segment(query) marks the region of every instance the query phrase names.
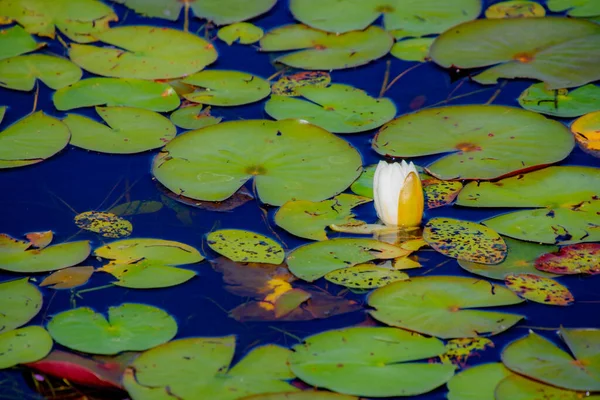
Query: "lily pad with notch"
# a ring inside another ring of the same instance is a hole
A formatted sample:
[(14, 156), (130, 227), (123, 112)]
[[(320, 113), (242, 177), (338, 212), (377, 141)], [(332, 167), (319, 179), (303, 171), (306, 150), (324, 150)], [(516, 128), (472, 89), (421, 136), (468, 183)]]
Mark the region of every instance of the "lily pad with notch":
[(75, 64), (67, 59), (55, 56), (44, 54), (28, 54), (0, 60), (0, 86), (15, 90), (24, 91), (31, 91), (35, 86), (35, 84), (38, 79), (50, 88), (56, 90), (73, 84), (81, 79), (82, 73), (80, 68)]
[(41, 293), (35, 285), (29, 283), (28, 278), (23, 278), (0, 283), (0, 309), (2, 309), (2, 314), (0, 314), (0, 333), (9, 332), (25, 324), (38, 314), (42, 306), (43, 297)]
[(0, 30), (0, 60), (17, 56), (34, 51), (45, 46), (45, 43), (39, 43), (19, 25)]
[(199, 72), (189, 76), (182, 80), (182, 83), (192, 85), (195, 90), (191, 93), (183, 95), (188, 100), (197, 103), (219, 106), (234, 106), (246, 104), (258, 101), (268, 96), (271, 92), (270, 85), (267, 81), (257, 76), (244, 72), (224, 70), (208, 70)]
[(238, 22), (219, 29), (217, 34), (218, 38), (231, 45), (235, 42), (239, 42), (241, 44), (251, 44), (257, 42), (264, 36), (264, 31), (259, 27), (251, 23), (245, 22)]
[(28, 326), (26, 327), (0, 333), (0, 370), (13, 367), (19, 364), (24, 364), (37, 361), (45, 357), (51, 351), (53, 344), (52, 338), (44, 328), (37, 326)]
[(500, 382), (496, 387), (495, 392), (495, 400), (538, 400), (545, 399), (568, 400), (578, 400), (582, 399), (591, 400), (600, 400), (600, 395), (592, 394), (588, 392), (567, 390), (550, 385), (531, 379), (529, 379), (521, 375), (512, 374)]
[(542, 82), (532, 85), (522, 92), (518, 99), (520, 105), (525, 109), (536, 112), (559, 117), (577, 117), (590, 112), (600, 110), (600, 87), (593, 84), (589, 84), (570, 91), (566, 89), (547, 90)]
[(196, 263), (201, 261), (205, 258), (195, 248), (179, 242), (159, 239), (145, 238), (135, 238), (115, 241), (98, 248), (94, 252), (94, 256), (96, 256), (122, 263), (129, 263), (138, 261), (143, 259), (166, 265), (180, 265)]
[(214, 125), (221, 122), (222, 118), (211, 116), (210, 111), (210, 107), (204, 108), (200, 103), (195, 105), (184, 106), (174, 111), (170, 116), (171, 122), (182, 129), (191, 130), (199, 129), (207, 126)]
[(450, 380), (447, 385), (449, 390), (447, 397), (448, 400), (495, 400), (494, 392), (499, 383), (504, 379), (514, 374), (501, 363), (490, 363), (474, 366), (462, 371), (454, 376)]

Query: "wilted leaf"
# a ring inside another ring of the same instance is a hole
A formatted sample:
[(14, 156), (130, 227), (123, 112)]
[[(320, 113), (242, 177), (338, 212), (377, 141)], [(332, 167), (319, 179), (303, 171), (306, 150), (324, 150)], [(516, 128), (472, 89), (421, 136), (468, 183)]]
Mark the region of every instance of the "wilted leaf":
[(558, 252), (544, 254), (538, 257), (535, 261), (535, 267), (539, 270), (555, 274), (563, 275), (578, 274), (587, 274), (591, 275), (600, 274), (600, 244), (594, 243), (585, 243), (566, 246), (561, 248)]
[(571, 129), (580, 148), (585, 152), (590, 154), (595, 157), (600, 158), (600, 111), (596, 111), (585, 115), (579, 118), (571, 124)]
[(90, 266), (80, 266), (76, 267), (72, 267), (59, 270), (46, 277), (40, 284), (41, 287), (48, 286), (53, 289), (68, 289), (83, 285), (87, 282), (94, 272), (94, 267)]
[(505, 277), (505, 282), (507, 287), (520, 296), (526, 299), (539, 303), (551, 305), (564, 306), (571, 305), (574, 301), (574, 297), (567, 288), (552, 279), (533, 274), (510, 274)]
[(310, 86), (323, 88), (328, 86), (331, 82), (331, 78), (330, 74), (324, 71), (302, 71), (281, 78), (273, 84), (271, 89), (273, 95), (286, 96), (301, 96), (299, 89), (305, 86)]
[(441, 361), (446, 364), (455, 364), (463, 368), (467, 366), (467, 362), (469, 358), (491, 347), (492, 349), (494, 347), (494, 343), (489, 339), (481, 337), (476, 337), (474, 338), (458, 338), (449, 340), (446, 344), (446, 352), (440, 356)]
[[(163, 185), (156, 181), (157, 188), (171, 201), (174, 201), (196, 208), (219, 212), (225, 212), (233, 210), (241, 206), (254, 199), (254, 195), (243, 186), (238, 189), (233, 195), (222, 201), (206, 201), (198, 200), (175, 193), (169, 190)], [(177, 205), (182, 208), (181, 212), (190, 212), (182, 206)], [(173, 208), (170, 205), (169, 208)]]
[(53, 231), (46, 231), (44, 232), (34, 232), (26, 234), (26, 237), (29, 241), (33, 247), (35, 247), (41, 250), (46, 247), (52, 242), (53, 238)]
[(130, 222), (114, 214), (105, 212), (89, 211), (76, 215), (74, 219), (75, 223), (80, 229), (84, 229), (101, 235), (102, 236), (110, 238), (119, 238), (129, 236), (131, 233), (133, 228)]

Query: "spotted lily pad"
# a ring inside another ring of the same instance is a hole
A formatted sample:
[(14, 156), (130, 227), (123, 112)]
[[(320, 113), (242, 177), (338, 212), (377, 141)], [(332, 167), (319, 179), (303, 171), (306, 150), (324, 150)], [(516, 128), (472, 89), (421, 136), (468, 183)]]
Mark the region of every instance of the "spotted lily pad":
[(108, 311), (108, 319), (103, 315), (95, 312), (90, 308), (82, 307), (62, 312), (53, 316), (47, 327), (48, 330), (55, 341), (64, 346), (77, 351), (95, 354), (115, 354), (125, 351), (143, 351), (167, 342), (174, 337), (177, 331), (177, 323), (169, 314), (158, 308), (146, 305), (130, 303), (125, 303), (116, 307), (110, 307)]
[(518, 239), (550, 244), (569, 244), (581, 242), (592, 242), (600, 240), (600, 232), (597, 228), (600, 224), (600, 170), (596, 168), (573, 166), (562, 166), (548, 168), (494, 182), (469, 183), (460, 193), (457, 201), (457, 205), (476, 207), (501, 207), (536, 208), (508, 213), (483, 221), (483, 223), (501, 234)]
[(290, 8), (296, 19), (315, 28), (331, 32), (339, 33), (364, 29), (372, 23), (383, 14), (384, 25), (387, 30), (393, 30), (398, 37), (412, 36), (423, 36), (436, 33), (440, 33), (457, 24), (477, 18), (481, 10), (481, 2), (477, 0), (455, 0), (451, 2), (439, 0), (353, 0), (342, 2), (335, 0), (291, 0)]
[(583, 243), (562, 247), (558, 252), (549, 252), (538, 257), (535, 261), (535, 266), (538, 270), (561, 275), (580, 274), (600, 274), (600, 244), (594, 243)]
[(442, 363), (453, 364), (463, 367), (463, 368), (467, 366), (468, 359), (487, 349), (494, 347), (494, 343), (490, 339), (482, 337), (474, 337), (472, 338), (460, 338), (448, 340), (446, 344), (446, 352), (440, 356)]
[(485, 264), (463, 260), (458, 260), (459, 265), (468, 272), (491, 279), (504, 280), (507, 275), (514, 274), (533, 274), (541, 277), (550, 278), (557, 276), (556, 274), (544, 272), (535, 268), (535, 261), (540, 255), (558, 250), (557, 246), (542, 245), (513, 239), (509, 237), (503, 237), (508, 249), (506, 258), (500, 263), (493, 265)]
[(24, 278), (0, 283), (0, 308), (2, 312), (0, 315), (0, 334), (13, 330), (23, 325), (32, 319), (40, 311), (42, 304), (42, 295), (35, 285), (28, 282), (28, 278)]
[(450, 379), (447, 385), (449, 390), (447, 397), (448, 400), (496, 400), (494, 393), (498, 383), (507, 377), (514, 374), (501, 363), (488, 363), (471, 367), (459, 373)]
[(462, 260), (487, 264), (497, 264), (503, 261), (506, 256), (507, 250), (506, 244), (500, 235), (487, 227), (473, 222), (448, 218), (432, 218), (426, 225), (423, 232), (423, 239), (433, 248), (444, 255)]
[(453, 376), (455, 367), (451, 365), (425, 363), (416, 361), (437, 356), (444, 352), (444, 345), (439, 339), (426, 337), (398, 329), (377, 327), (355, 327), (325, 332), (307, 338), (304, 343), (294, 346), (289, 361), (292, 370), (298, 377), (312, 386), (321, 387), (340, 393), (369, 397), (411, 396), (426, 393), (444, 384)]
[(600, 111), (596, 111), (585, 115), (579, 118), (570, 126), (578, 145), (583, 151), (590, 154), (595, 157), (600, 158)]
[(203, 105), (193, 105), (180, 108), (172, 113), (170, 116), (171, 122), (181, 128), (186, 129), (199, 129), (207, 126), (214, 125), (220, 122), (222, 118), (211, 116), (210, 111), (210, 107), (203, 109)]
[(184, 6), (188, 6), (198, 18), (206, 19), (217, 25), (224, 25), (247, 20), (262, 14), (270, 10), (275, 4), (277, 0), (204, 0), (200, 1), (188, 0), (112, 0), (126, 6), (145, 16), (161, 18), (176, 21), (178, 18), (181, 10)]
[(544, 17), (546, 13), (544, 7), (540, 4), (534, 1), (522, 0), (511, 0), (507, 1), (503, 1), (489, 6), (485, 11), (485, 17), (489, 19), (516, 18), (539, 17)]
[(194, 73), (199, 71), (216, 60), (217, 54), (212, 44), (193, 34), (173, 29), (148, 26), (121, 26), (100, 33), (95, 36), (111, 47), (100, 47), (89, 45), (71, 44), (69, 52), (71, 60), (86, 70), (98, 75), (113, 77), (147, 79), (147, 80), (176, 78)]
[(559, 332), (566, 343), (573, 356), (560, 348), (547, 339), (533, 332), (528, 335), (509, 344), (502, 352), (502, 361), (512, 371), (539, 381), (561, 388), (580, 391), (600, 391), (599, 359), (600, 351), (600, 330), (594, 329), (571, 329), (561, 328)]
[(335, 270), (326, 274), (325, 279), (333, 283), (350, 288), (361, 289), (372, 289), (384, 286), (395, 281), (407, 280), (410, 277), (405, 273), (396, 269), (381, 267), (371, 264), (361, 264), (350, 267)]
[(131, 223), (125, 219), (113, 214), (105, 212), (90, 211), (77, 214), (74, 219), (75, 224), (81, 229), (84, 229), (99, 234), (104, 237), (113, 238), (119, 238), (129, 236), (131, 233), (133, 228)]
[(83, 261), (89, 256), (90, 250), (90, 246), (89, 241), (80, 241), (63, 243), (46, 247), (42, 249), (36, 248), (31, 248), (31, 242), (18, 240), (4, 234), (0, 234), (0, 270), (24, 273), (37, 273), (57, 270), (75, 265)]
[(470, 105), (427, 109), (400, 117), (383, 126), (373, 141), (373, 149), (380, 154), (398, 157), (413, 157), (437, 154), (447, 154), (427, 166), (427, 171), (436, 177), (444, 180), (453, 179), (492, 179), (536, 166), (554, 163), (563, 159), (570, 153), (574, 145), (574, 139), (563, 124), (546, 118), (536, 113), (506, 106)]
[(76, 1), (66, 0), (3, 0), (0, 4), (0, 20), (3, 24), (15, 21), (24, 27), (27, 32), (47, 37), (54, 38), (56, 28), (71, 40), (81, 43), (95, 41), (95, 35), (109, 28), (109, 22), (118, 20), (117, 16), (110, 7), (97, 0), (80, 0)]
[(544, 81), (548, 89), (576, 87), (600, 79), (600, 71), (597, 67), (597, 61), (600, 56), (600, 26), (588, 21), (569, 18), (544, 17), (538, 18), (486, 19), (471, 21), (447, 31), (438, 37), (431, 47), (430, 56), (437, 63), (444, 67), (466, 68), (493, 66), (472, 78), (476, 81), (483, 84), (495, 84), (499, 78), (529, 78)]
[(406, 39), (395, 43), (391, 50), (391, 54), (395, 57), (402, 60), (423, 62), (427, 61), (430, 47), (434, 40), (434, 38), (414, 38), (410, 39)]
[(474, 337), (486, 334), (491, 335), (505, 331), (521, 320), (524, 316), (493, 311), (476, 310), (473, 308), (512, 305), (524, 301), (507, 288), (480, 279), (445, 276), (430, 276), (395, 282), (373, 291), (368, 299), (368, 304), (376, 310), (369, 311), (374, 318), (386, 324), (442, 338)]
[(516, 374), (512, 374), (500, 382), (496, 387), (495, 394), (495, 400), (578, 400), (582, 399), (591, 400), (600, 400), (600, 395), (595, 395), (588, 392), (579, 392), (563, 389), (536, 381)]
[(97, 78), (89, 78), (80, 81), (71, 86), (58, 90), (53, 97), (54, 106), (59, 110), (70, 110), (76, 108), (101, 105), (137, 107), (159, 112), (164, 112), (176, 109), (180, 103), (179, 97), (173, 88), (169, 84), (135, 79)]
[(510, 274), (505, 277), (505, 282), (508, 288), (520, 296), (524, 298), (538, 303), (550, 305), (565, 306), (572, 304), (574, 301), (574, 297), (566, 287), (550, 278), (541, 277), (535, 274)]
[(566, 89), (549, 90), (545, 88), (543, 83), (538, 83), (532, 85), (527, 89), (521, 93), (518, 100), (520, 105), (525, 109), (545, 114), (561, 117), (577, 117), (592, 111), (600, 110), (600, 87), (590, 84), (578, 88), (570, 91)]
[(0, 60), (21, 55), (27, 53), (34, 51), (44, 46), (46, 43), (39, 43), (32, 37), (20, 26), (14, 26), (6, 29), (0, 29)]
[(43, 54), (30, 54), (0, 60), (0, 86), (21, 91), (29, 91), (33, 89), (38, 78), (45, 84), (52, 89), (60, 89), (76, 82), (82, 77), (82, 72), (80, 68), (69, 60), (60, 57)]
[(217, 34), (218, 38), (230, 45), (237, 41), (241, 44), (251, 44), (260, 40), (264, 36), (264, 31), (259, 27), (250, 23), (244, 22), (239, 22), (220, 28)]
[(62, 121), (69, 127), (72, 137), (70, 143), (74, 146), (89, 150), (112, 154), (130, 154), (142, 152), (162, 147), (176, 136), (176, 129), (169, 119), (155, 112), (139, 108), (125, 107), (96, 107), (96, 111), (108, 125), (101, 124), (90, 118), (75, 114), (70, 114)]
[(180, 135), (170, 142), (154, 160), (153, 173), (159, 182), (175, 193), (198, 200), (221, 201), (235, 193), (245, 182), (254, 177), (257, 191), (262, 202), (273, 205), (281, 205), (290, 200), (303, 200), (320, 201), (342, 192), (360, 174), (362, 161), (358, 152), (348, 143), (323, 129), (300, 121), (288, 120), (284, 121), (248, 120), (221, 123)]
[(335, 84), (328, 87), (305, 86), (295, 89), (305, 100), (284, 96), (272, 96), (265, 106), (265, 110), (269, 115), (278, 120), (289, 118), (306, 120), (333, 133), (356, 133), (376, 128), (391, 120), (396, 115), (396, 107), (390, 99), (384, 98), (373, 98), (363, 91), (347, 85)]
[(243, 72), (222, 70), (210, 70), (199, 72), (183, 79), (182, 82), (189, 85), (193, 85), (195, 90), (191, 93), (183, 95), (188, 100), (197, 103), (220, 106), (234, 106), (246, 104), (258, 101), (262, 99), (270, 94), (270, 86), (268, 82), (263, 79), (251, 74)]
[(125, 372), (123, 380), (126, 389), (133, 400), (151, 399), (158, 400), (166, 400), (175, 397), (182, 399), (210, 399), (233, 400), (255, 394), (266, 393), (291, 392), (298, 390), (285, 381), (294, 377), (286, 363), (291, 351), (274, 345), (268, 345), (255, 348), (233, 367), (230, 366), (235, 353), (235, 336), (210, 338), (187, 338), (174, 341), (147, 351), (137, 358)]
[(297, 90), (305, 86), (311, 86), (325, 88), (331, 83), (331, 78), (330, 74), (324, 71), (303, 71), (282, 77), (272, 85), (272, 94), (282, 96), (299, 96), (302, 94)]
[(273, 240), (265, 236), (250, 231), (231, 229), (213, 231), (207, 235), (207, 242), (210, 248), (233, 261), (240, 262), (256, 262), (274, 264), (280, 264), (284, 261), (285, 253), (280, 244)]
[(328, 240), (325, 228), (332, 224), (340, 225), (349, 224), (356, 222), (351, 209), (357, 206), (371, 201), (370, 199), (363, 197), (343, 193), (330, 200), (324, 200), (320, 202), (313, 202), (304, 200), (287, 202), (279, 209), (275, 215), (275, 221), (278, 226), (297, 236), (313, 240)]
[(0, 334), (0, 369), (10, 368), (19, 364), (23, 364), (37, 361), (45, 357), (51, 351), (53, 344), (52, 339), (46, 330), (38, 326), (30, 326), (10, 331), (3, 331)]
[(339, 35), (318, 30), (302, 25), (287, 25), (270, 31), (260, 40), (261, 51), (278, 51), (301, 50), (296, 52), (278, 57), (274, 61), (296, 68), (311, 70), (329, 70), (349, 68), (362, 65), (382, 57), (389, 52), (394, 42), (391, 35), (378, 27), (372, 26), (363, 31), (354, 31)]
[(333, 271), (364, 263), (371, 260), (380, 259), (390, 259), (407, 255), (411, 252), (384, 242), (370, 239), (359, 239), (342, 238), (307, 244), (296, 249), (287, 256), (288, 269), (296, 276), (303, 280), (311, 282)]
[(567, 11), (567, 14), (572, 17), (592, 17), (600, 15), (600, 4), (593, 0), (547, 0), (547, 6), (551, 11), (556, 12)]

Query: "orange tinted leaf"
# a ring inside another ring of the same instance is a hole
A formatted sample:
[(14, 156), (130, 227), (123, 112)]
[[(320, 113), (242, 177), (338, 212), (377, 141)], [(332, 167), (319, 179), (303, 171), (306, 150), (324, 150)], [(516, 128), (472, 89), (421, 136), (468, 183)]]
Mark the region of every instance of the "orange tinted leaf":
[(301, 289), (292, 289), (278, 297), (275, 303), (275, 310), (274, 308), (275, 317), (279, 319), (287, 315), (297, 308), (306, 301), (311, 298), (311, 294)]
[(441, 361), (446, 364), (452, 364), (459, 365), (463, 367), (466, 365), (468, 358), (476, 354), (481, 351), (494, 347), (494, 343), (489, 339), (481, 337), (475, 337), (473, 338), (461, 338), (449, 340), (446, 345), (446, 353), (440, 356)]
[(596, 243), (583, 243), (579, 244), (571, 245), (562, 248), (557, 252), (545, 254), (537, 258), (535, 265), (536, 269), (548, 272), (562, 275), (577, 274), (589, 274), (591, 275), (600, 274), (600, 244)]
[(75, 267), (72, 267), (59, 270), (46, 277), (40, 284), (40, 286), (49, 286), (53, 289), (68, 289), (83, 285), (89, 280), (94, 271), (94, 267), (90, 266), (79, 266)]
[(551, 305), (566, 306), (572, 304), (574, 300), (573, 296), (567, 288), (552, 279), (532, 274), (511, 274), (505, 277), (505, 282), (508, 288), (523, 298), (539, 303)]
[(25, 236), (31, 243), (35, 247), (42, 249), (48, 246), (52, 242), (53, 238), (53, 231), (47, 231), (45, 232), (35, 232), (29, 233)]

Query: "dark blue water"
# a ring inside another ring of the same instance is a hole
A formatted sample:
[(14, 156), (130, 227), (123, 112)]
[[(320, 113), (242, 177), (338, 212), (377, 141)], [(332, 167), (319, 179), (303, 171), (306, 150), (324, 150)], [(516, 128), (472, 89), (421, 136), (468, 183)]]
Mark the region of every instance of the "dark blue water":
[[(0, 171), (0, 232), (19, 237), (28, 232), (54, 230), (56, 243), (68, 240), (91, 240), (94, 248), (106, 243), (99, 235), (80, 231), (72, 221), (76, 213), (92, 210), (107, 210), (115, 201), (152, 200), (160, 201), (160, 194), (151, 178), (150, 163), (156, 152), (122, 156), (93, 153), (69, 146), (57, 156), (34, 166)], [(190, 267), (199, 272), (199, 276), (181, 286), (152, 290), (132, 290), (116, 287), (83, 293), (75, 306), (88, 306), (100, 311), (125, 302), (139, 302), (161, 307), (176, 317), (179, 327), (178, 337), (237, 335), (239, 357), (257, 344), (275, 343), (289, 347), (297, 342), (283, 331), (302, 337), (327, 330), (351, 326), (363, 322), (367, 316), (364, 311), (308, 322), (260, 322), (240, 323), (228, 317), (227, 311), (245, 302), (244, 298), (231, 295), (223, 287), (222, 277), (206, 261)], [(217, 213), (188, 207), (191, 223), (182, 223), (167, 206), (156, 213), (128, 217), (134, 226), (133, 237), (151, 237), (178, 241), (197, 247), (208, 258), (216, 257), (205, 244), (205, 234), (216, 228), (248, 229), (270, 236), (274, 228), (289, 250), (306, 243), (276, 227), (272, 219), (275, 208), (269, 208), (270, 227), (264, 222), (259, 203), (252, 201), (231, 212)], [(559, 279), (575, 295), (576, 303), (569, 307), (552, 307), (529, 302), (502, 309), (526, 315), (527, 319), (509, 331), (493, 337), (495, 348), (469, 360), (469, 365), (499, 360), (499, 352), (509, 342), (526, 334), (529, 327), (551, 328), (536, 331), (554, 341), (559, 326), (600, 328), (599, 293), (595, 288), (600, 278), (572, 276)], [(418, 96), (425, 96), (425, 107), (445, 101), (451, 93), (455, 96), (483, 89), (488, 90), (452, 101), (448, 104), (484, 104), (500, 86), (486, 87), (471, 82), (466, 78), (454, 81), (448, 72), (431, 63), (425, 63), (399, 80), (385, 95), (395, 101), (399, 115), (410, 112), (410, 103)], [(266, 78), (276, 72), (269, 54), (260, 54), (254, 46), (227, 45), (219, 40), (214, 40), (220, 58), (210, 68), (243, 70)], [(376, 97), (379, 93), (386, 68), (386, 61), (391, 60), (390, 79), (415, 64), (388, 57), (363, 67), (332, 72), (332, 82), (353, 85)], [(2, 128), (27, 115), (32, 110), (34, 94), (0, 89), (0, 105), (9, 105)], [(30, 324), (45, 324), (52, 315), (72, 307), (70, 290), (56, 291), (41, 288), (44, 294), (44, 308)], [(22, 399), (34, 394), (21, 379), (21, 370), (0, 371), (0, 399)], [(465, 275), (454, 259), (429, 272), (431, 268), (448, 259), (429, 250), (421, 255), (428, 260), (423, 269), (410, 271), (411, 275)], [(222, 116), (227, 121), (242, 119), (268, 119), (262, 102), (230, 108), (213, 107), (213, 115)], [(428, 212), (427, 217), (446, 216), (479, 221), (500, 211), (445, 207)], [(294, 22), (287, 10), (287, 1), (281, 0), (274, 10), (252, 22), (267, 29)], [(376, 163), (380, 158), (370, 147), (372, 132), (342, 136), (362, 152), (364, 165)], [(492, 103), (519, 107), (516, 99), (531, 81), (509, 81)], [(120, 17), (120, 24), (148, 24), (181, 28), (183, 21), (173, 24), (163, 20), (142, 18), (123, 7), (112, 4)], [(60, 118), (66, 115), (55, 110), (51, 100), (52, 90), (40, 84), (38, 109)], [(598, 166), (598, 160), (577, 149), (562, 164)], [(96, 273), (83, 289), (104, 286), (112, 280), (108, 274)], [(359, 218), (373, 221), (377, 218), (371, 204), (358, 207)], [(432, 393), (414, 398), (431, 400), (444, 398), (446, 389), (442, 387)], [(57, 41), (50, 43), (48, 51), (67, 56), (64, 48)], [(190, 26), (190, 32), (200, 31), (203, 22), (193, 19)], [(93, 109), (79, 109), (74, 112), (97, 118)], [(20, 275), (0, 272), (0, 281), (14, 279)], [(417, 164), (426, 165), (433, 157), (413, 159)], [(348, 297), (364, 303), (366, 297), (349, 293)], [(335, 293), (341, 289), (329, 284), (328, 289)], [(91, 258), (85, 265), (101, 265)], [(485, 7), (499, 1), (486, 1)]]

